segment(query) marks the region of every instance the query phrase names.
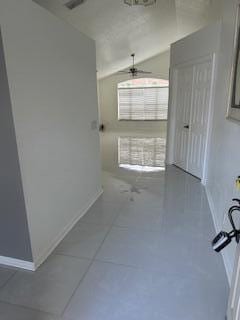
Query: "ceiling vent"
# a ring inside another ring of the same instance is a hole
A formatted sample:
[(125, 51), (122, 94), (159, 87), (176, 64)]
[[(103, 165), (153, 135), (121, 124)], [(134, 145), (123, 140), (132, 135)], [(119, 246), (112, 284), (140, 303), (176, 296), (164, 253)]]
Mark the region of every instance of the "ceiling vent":
[(66, 3), (65, 2), (65, 6), (70, 10), (73, 10), (74, 9), (85, 2), (87, 0), (71, 0)]

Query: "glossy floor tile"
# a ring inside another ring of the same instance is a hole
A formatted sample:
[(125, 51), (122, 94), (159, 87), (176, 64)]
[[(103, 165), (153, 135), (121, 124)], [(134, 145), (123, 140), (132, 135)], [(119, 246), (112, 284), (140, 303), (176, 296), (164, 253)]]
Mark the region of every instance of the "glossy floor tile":
[(95, 255), (98, 249), (101, 245), (103, 241), (109, 230), (108, 226), (104, 226), (92, 224), (82, 223), (78, 223), (69, 233), (60, 244), (56, 250), (56, 253), (64, 255), (82, 258), (92, 259)]
[(61, 318), (60, 317), (45, 313), (37, 311), (22, 307), (10, 304), (4, 303), (0, 303), (0, 319), (3, 320), (61, 320)]
[(29, 272), (19, 271), (10, 279), (0, 292), (0, 301), (9, 302), (9, 303), (23, 306), (42, 311), (58, 315), (62, 313), (71, 296), (76, 288), (87, 269), (90, 263), (88, 260), (79, 259), (75, 258), (62, 256), (58, 255), (54, 255), (47, 260), (36, 272)]
[(151, 210), (145, 208), (144, 206), (139, 208), (139, 210), (136, 208), (133, 209), (134, 205), (129, 205), (121, 211), (119, 216), (118, 217), (115, 222), (115, 226), (126, 227), (140, 228), (148, 230), (159, 231), (162, 229), (162, 220), (161, 211), (157, 208), (152, 207)]
[(164, 249), (164, 240), (163, 235), (159, 232), (153, 232), (131, 228), (123, 228), (113, 227), (96, 257), (96, 259), (103, 261), (110, 262), (117, 264), (121, 264), (134, 267), (156, 269), (162, 266), (162, 258), (161, 254)]
[(109, 133), (107, 132), (102, 134), (101, 144), (102, 158), (103, 170), (112, 172), (114, 171), (117, 175), (124, 176), (138, 176), (140, 172), (146, 172), (147, 174), (153, 172), (155, 173), (162, 172), (165, 158), (165, 148), (166, 140), (165, 133), (161, 134), (162, 135), (151, 133), (152, 134), (142, 133), (128, 133), (120, 132), (122, 133), (113, 132)]
[(164, 202), (162, 197), (158, 196), (152, 196), (148, 191), (142, 190), (136, 188), (135, 192), (132, 191), (132, 194), (129, 201), (120, 209), (119, 214), (117, 218), (114, 222), (115, 226), (127, 227), (140, 228), (148, 230), (162, 230), (164, 207)]
[[(88, 320), (120, 320), (124, 319), (133, 320), (145, 320), (149, 319), (154, 320), (193, 320), (216, 319), (223, 319), (224, 307), (221, 302), (225, 297), (224, 293), (225, 287), (217, 281), (208, 281), (209, 291), (204, 284), (204, 275), (198, 276), (194, 274), (169, 273), (167, 274), (155, 272), (146, 272), (142, 270), (119, 265), (110, 264), (106, 263), (94, 262), (64, 313), (64, 319), (71, 320), (81, 319)], [(218, 290), (219, 294), (214, 296), (214, 293)]]
[[(164, 156), (164, 143), (157, 149), (161, 154), (154, 155), (153, 142), (164, 141), (164, 136), (146, 135), (134, 133), (131, 140), (131, 134), (103, 133), (101, 142), (103, 166), (102, 181), (104, 193), (69, 233), (47, 261), (34, 273), (4, 269), (0, 269), (0, 320), (142, 320), (225, 320), (229, 288), (223, 262), (221, 255), (214, 252), (211, 247), (211, 241), (215, 234), (212, 218), (204, 189), (199, 180), (173, 166), (163, 167), (159, 170), (154, 169), (154, 157), (157, 156), (156, 167), (162, 166)], [(131, 153), (130, 141), (136, 152)], [(119, 137), (125, 137), (120, 144)]]
[(116, 218), (123, 204), (119, 204), (111, 202), (107, 202), (103, 200), (103, 197), (100, 197), (96, 202), (90, 209), (85, 216), (81, 219), (80, 223), (84, 222), (85, 223), (89, 223), (101, 225), (109, 225), (111, 226)]
[(118, 137), (118, 162), (119, 168), (141, 171), (143, 170), (146, 172), (157, 172), (162, 171), (165, 165), (164, 163), (165, 159), (165, 153), (166, 139), (158, 137), (146, 137), (128, 136), (123, 137)]
[(15, 274), (16, 270), (12, 270), (5, 267), (0, 267), (0, 289), (3, 285), (4, 286), (5, 283)]

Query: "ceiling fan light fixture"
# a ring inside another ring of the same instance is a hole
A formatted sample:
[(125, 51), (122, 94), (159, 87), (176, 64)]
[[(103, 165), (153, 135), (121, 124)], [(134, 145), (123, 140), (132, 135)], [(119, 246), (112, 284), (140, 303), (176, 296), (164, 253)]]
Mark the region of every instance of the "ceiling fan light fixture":
[(142, 5), (143, 6), (148, 6), (152, 5), (156, 3), (156, 0), (124, 0), (124, 3), (130, 6)]

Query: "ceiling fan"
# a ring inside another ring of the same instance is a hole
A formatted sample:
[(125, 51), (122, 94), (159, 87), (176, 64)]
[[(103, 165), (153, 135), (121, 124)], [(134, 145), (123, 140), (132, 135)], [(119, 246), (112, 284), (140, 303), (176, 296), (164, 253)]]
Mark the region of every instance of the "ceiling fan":
[(68, 10), (72, 10), (74, 9), (85, 2), (85, 0), (70, 0), (68, 1), (64, 4), (66, 8), (70, 9)]
[[(146, 7), (147, 6), (152, 5), (156, 3), (156, 0), (124, 0), (124, 3), (130, 6), (141, 5)], [(67, 0), (68, 1), (64, 4), (69, 10), (73, 10), (74, 9), (85, 2), (87, 0)]]
[(139, 75), (140, 74), (151, 74), (152, 72), (145, 71), (137, 69), (135, 66), (135, 55), (134, 53), (132, 54), (131, 55), (133, 62), (132, 67), (130, 67), (130, 68), (126, 70), (122, 70), (117, 73), (124, 74), (129, 74), (133, 77), (135, 77)]

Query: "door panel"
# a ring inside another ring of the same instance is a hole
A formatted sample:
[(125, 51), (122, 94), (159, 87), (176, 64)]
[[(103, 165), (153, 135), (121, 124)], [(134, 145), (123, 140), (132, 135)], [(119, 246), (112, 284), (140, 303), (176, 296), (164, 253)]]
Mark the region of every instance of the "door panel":
[[(208, 126), (212, 83), (213, 69), (213, 59), (208, 58), (191, 64), (177, 69), (178, 74), (176, 80), (177, 78), (176, 111), (175, 142), (174, 153), (174, 162), (176, 165), (197, 177), (202, 178), (205, 159)], [(185, 127), (189, 124), (189, 128)]]
[(175, 141), (175, 145), (174, 160), (175, 164), (185, 170), (187, 170), (187, 157), (188, 151), (189, 133), (189, 129), (183, 127), (189, 125), (190, 117), (190, 110), (192, 95), (193, 67), (188, 67), (186, 68), (182, 68), (178, 70), (177, 81), (177, 89), (176, 102), (177, 100), (176, 109), (176, 122)]
[(202, 179), (203, 168), (205, 155), (206, 143), (206, 137), (207, 131), (210, 99), (210, 95), (212, 75), (212, 65), (211, 61), (207, 61), (200, 64), (195, 65), (193, 74), (192, 99), (190, 122), (189, 138), (188, 161), (187, 170), (192, 174)]

